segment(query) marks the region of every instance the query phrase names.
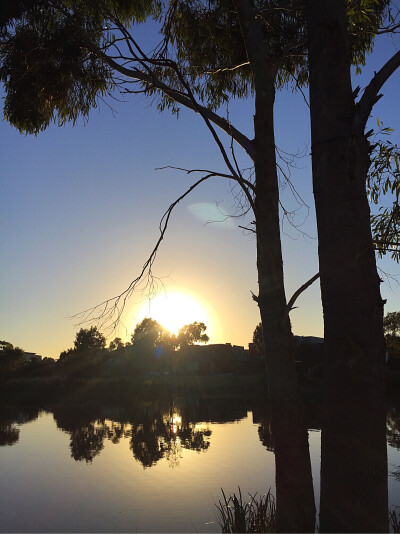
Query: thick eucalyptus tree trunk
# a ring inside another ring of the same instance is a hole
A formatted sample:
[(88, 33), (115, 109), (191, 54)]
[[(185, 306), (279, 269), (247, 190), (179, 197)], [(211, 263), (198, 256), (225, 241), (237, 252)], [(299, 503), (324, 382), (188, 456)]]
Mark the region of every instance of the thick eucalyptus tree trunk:
[(256, 78), (255, 149), (256, 194), (255, 204), (257, 239), (257, 260), (259, 288), (258, 302), (262, 320), (272, 420), (272, 427), (275, 443), (277, 518), (277, 528), (279, 532), (314, 532), (315, 524), (315, 508), (307, 429), (298, 387), (294, 361), (295, 351), (290, 322), (286, 310), (286, 303), (280, 234), (278, 181), (277, 177), (273, 119), (274, 89), (273, 78), (264, 70)]
[(370, 213), (365, 187), (369, 161), (369, 146), (359, 122), (352, 92), (346, 14), (346, 0), (326, 0), (322, 9), (320, 0), (306, 0), (309, 47), (310, 90), (313, 183), (318, 229), (321, 290), (324, 318), (326, 359), (324, 415), (322, 425), (320, 532), (384, 532), (388, 530), (387, 507), (387, 462), (385, 436), (384, 373), (383, 303), (380, 293), (380, 281), (377, 273), (370, 227)]

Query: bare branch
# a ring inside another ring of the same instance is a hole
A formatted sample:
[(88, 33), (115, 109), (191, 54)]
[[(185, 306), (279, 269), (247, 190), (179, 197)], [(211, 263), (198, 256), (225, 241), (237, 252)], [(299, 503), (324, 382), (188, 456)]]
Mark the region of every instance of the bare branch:
[(247, 227), (239, 225), (238, 227), (242, 229), (251, 233), (256, 233), (256, 230), (252, 228)]
[(283, 318), (282, 321), (283, 323), (288, 317), (290, 312), (293, 308), (293, 306), (295, 302), (300, 295), (302, 293), (319, 278), (320, 274), (318, 273), (317, 273), (300, 287), (300, 288), (296, 290), (292, 297), (290, 299), (286, 307), (285, 313)]
[(363, 130), (364, 130), (366, 123), (374, 105), (383, 95), (378, 94), (384, 84), (400, 65), (400, 51), (392, 56), (378, 72), (377, 71), (369, 84), (366, 88), (362, 97), (357, 105), (357, 109), (356, 118)]
[(165, 166), (154, 169), (159, 170), (169, 169), (182, 171), (188, 173), (186, 174), (191, 174), (195, 172), (204, 172), (212, 175), (229, 179), (235, 181), (239, 183), (244, 183), (248, 187), (254, 192), (255, 190), (254, 184), (243, 178), (242, 177), (239, 181), (236, 176), (209, 170), (205, 169), (188, 169), (172, 166)]
[(391, 33), (389, 34), (394, 34), (398, 33), (398, 30), (400, 30), (400, 23), (384, 28), (378, 30), (373, 33), (375, 35), (381, 35)]
[(400, 275), (395, 275), (382, 270), (377, 264), (377, 269), (379, 273), (381, 281), (381, 283), (386, 283), (384, 284), (388, 286), (391, 291), (394, 291), (392, 284), (395, 284), (396, 287), (400, 285), (400, 283), (398, 279)]
[[(279, 200), (279, 204), (282, 211), (281, 231), (286, 235), (292, 239), (298, 239), (293, 237), (284, 230), (284, 222), (286, 219), (290, 226), (305, 238), (312, 240), (314, 238), (301, 229), (301, 227), (307, 219), (311, 208), (308, 205), (298, 192), (295, 187), (291, 179), (291, 169), (296, 168), (295, 160), (304, 157), (304, 153), (299, 152), (296, 154), (286, 152), (276, 146), (276, 163), (278, 174), (279, 185), (281, 190), (287, 186), (291, 193), (294, 200), (298, 206), (296, 209), (289, 210), (285, 208), (282, 200)], [(306, 211), (301, 222), (296, 222), (296, 219), (304, 208)], [(278, 161), (278, 160), (282, 162), (282, 166)]]
[[(206, 124), (217, 145), (224, 160), (228, 168), (239, 184), (247, 198), (248, 202), (255, 213), (255, 206), (254, 201), (247, 187), (243, 182), (240, 170), (237, 173), (231, 163), (227, 153), (223, 145), (210, 120), (203, 111), (203, 106), (199, 105), (189, 85), (184, 79), (176, 63), (171, 61), (170, 63), (181, 83), (186, 90), (189, 98), (193, 103), (195, 111), (199, 112)], [(237, 167), (237, 163), (234, 156), (234, 161)]]
[(213, 173), (209, 173), (198, 180), (171, 204), (162, 217), (159, 225), (160, 235), (146, 262), (144, 264), (139, 274), (129, 285), (123, 292), (116, 296), (105, 300), (97, 305), (71, 316), (70, 319), (79, 319), (79, 325), (92, 321), (97, 321), (101, 327), (111, 330), (115, 329), (119, 323), (127, 301), (143, 280), (147, 279), (146, 286), (154, 287), (154, 278), (152, 272), (152, 268), (156, 258), (158, 250), (165, 236), (171, 215), (175, 207), (199, 185), (210, 178), (218, 176), (220, 174)]

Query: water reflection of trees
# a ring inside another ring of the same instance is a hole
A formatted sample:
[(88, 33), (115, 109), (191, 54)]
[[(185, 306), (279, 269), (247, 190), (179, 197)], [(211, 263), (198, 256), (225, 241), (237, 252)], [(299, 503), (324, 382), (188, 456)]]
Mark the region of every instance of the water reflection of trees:
[(2, 404), (0, 410), (0, 446), (12, 446), (19, 442), (20, 434), (20, 429), (16, 427), (16, 425), (23, 424), (36, 419), (39, 414), (39, 409), (36, 407), (22, 407), (10, 406)]
[(19, 440), (20, 430), (10, 423), (0, 423), (0, 446), (10, 445), (9, 446), (16, 444)]
[(133, 396), (113, 404), (100, 398), (92, 399), (75, 399), (74, 403), (61, 399), (58, 404), (24, 407), (10, 406), (0, 409), (0, 445), (13, 444), (19, 440), (19, 429), (14, 426), (37, 418), (42, 410), (52, 413), (58, 429), (69, 435), (69, 446), (71, 457), (76, 461), (91, 463), (103, 450), (107, 441), (117, 445), (122, 439), (127, 439), (134, 459), (147, 469), (155, 465), (162, 459), (166, 459), (170, 467), (179, 467), (185, 450), (200, 453), (208, 451), (211, 443), (211, 431), (205, 421), (223, 423), (236, 421), (246, 416), (248, 411), (254, 409), (254, 403), (245, 398), (226, 397), (210, 399), (204, 396), (195, 396), (155, 395), (152, 400)]
[(168, 399), (154, 398), (152, 403), (146, 399), (138, 399), (130, 404), (122, 403), (116, 406), (105, 405), (100, 402), (90, 405), (71, 406), (64, 404), (50, 407), (58, 428), (70, 436), (70, 445), (71, 457), (78, 461), (92, 462), (102, 451), (107, 440), (114, 444), (119, 443), (121, 439), (128, 439), (130, 449), (135, 460), (141, 463), (144, 468), (149, 468), (157, 464), (164, 457), (171, 468), (179, 466), (185, 450), (194, 451), (198, 453), (205, 452), (209, 449), (211, 442), (211, 431), (206, 424), (198, 425), (202, 422), (209, 421), (222, 423), (236, 421), (245, 417), (248, 411), (254, 408), (254, 404), (247, 399), (230, 397), (211, 399), (196, 396), (184, 397), (174, 396)]
[[(388, 410), (387, 414), (386, 425), (386, 431), (387, 443), (391, 446), (399, 450), (400, 450), (400, 410), (398, 405), (392, 405)], [(400, 481), (400, 466), (396, 466), (395, 469), (390, 472), (390, 475)]]
[(204, 429), (200, 429), (196, 428), (196, 423), (185, 421), (184, 417), (180, 409), (172, 406), (168, 410), (163, 412), (159, 406), (152, 410), (147, 407), (145, 416), (142, 423), (138, 424), (132, 423), (130, 447), (136, 460), (140, 462), (144, 468), (150, 467), (156, 464), (160, 459), (165, 457), (171, 467), (178, 467), (182, 457), (183, 449), (193, 450), (197, 452), (205, 451), (209, 448), (211, 432), (208, 428)]
[[(335, 408), (335, 414), (342, 414), (342, 419), (336, 419), (333, 440), (331, 431), (328, 442), (329, 450), (327, 448), (327, 439), (322, 440), (321, 455), (321, 473), (320, 486), (321, 490), (320, 523), (324, 518), (324, 525), (320, 531), (331, 532), (328, 525), (330, 521), (342, 521), (343, 531), (346, 524), (351, 524), (350, 532), (384, 532), (388, 517), (387, 496), (387, 466), (386, 447), (380, 431), (385, 422), (385, 412), (378, 406), (373, 415), (371, 409), (366, 410), (367, 400), (358, 390), (358, 397), (354, 400), (350, 415), (347, 403)], [(386, 436), (388, 444), (400, 450), (400, 410), (393, 406), (386, 411)], [(275, 450), (278, 446), (275, 441), (270, 418), (267, 407), (257, 415), (258, 431), (261, 443), (269, 450)], [(322, 437), (327, 427), (323, 411), (318, 409), (318, 405), (312, 397), (306, 401), (307, 428), (322, 428)], [(283, 473), (276, 471), (276, 478), (289, 476), (294, 477), (298, 476), (296, 472)], [(400, 468), (390, 474), (400, 480)], [(343, 470), (345, 452), (348, 457), (345, 464), (347, 469)]]
[(387, 414), (386, 425), (386, 429), (387, 443), (392, 446), (400, 450), (400, 411), (395, 406), (391, 406), (388, 410)]
[(133, 424), (130, 445), (134, 458), (142, 464), (144, 468), (153, 466), (165, 455), (165, 445), (163, 439), (163, 435), (165, 431), (163, 422), (157, 419), (147, 419), (141, 424)]
[[(184, 460), (184, 451), (193, 451), (203, 453), (209, 450), (212, 442), (211, 432), (207, 425), (198, 423), (206, 421), (223, 423), (236, 421), (245, 417), (249, 411), (253, 411), (253, 422), (257, 424), (260, 443), (270, 451), (274, 451), (275, 446), (268, 406), (267, 402), (254, 399), (229, 397), (210, 399), (204, 396), (191, 395), (187, 397), (179, 396), (149, 399), (133, 397), (114, 404), (96, 399), (97, 402), (69, 404), (65, 402), (50, 406), (8, 406), (4, 404), (0, 408), (0, 446), (13, 445), (19, 442), (20, 436), (20, 426), (38, 417), (42, 408), (53, 414), (57, 427), (69, 436), (70, 455), (75, 461), (91, 463), (99, 456), (107, 443), (118, 444), (124, 439), (129, 446), (133, 460), (140, 462), (144, 469), (148, 469), (156, 465), (163, 459), (172, 468), (179, 467)], [(388, 444), (400, 450), (400, 404), (392, 403), (387, 412), (386, 432)], [(307, 427), (316, 429), (321, 427), (321, 416), (317, 398), (312, 397), (307, 404)], [(391, 476), (399, 476), (398, 470), (394, 470)]]
[[(269, 451), (274, 452), (275, 450), (275, 442), (273, 433), (270, 408), (267, 402), (256, 406), (253, 409), (253, 422), (258, 425), (258, 432), (259, 438), (263, 446)], [(319, 430), (321, 427), (320, 402), (317, 396), (304, 395), (303, 401), (304, 402), (306, 425), (309, 430)]]
[(72, 430), (70, 434), (70, 449), (72, 458), (77, 461), (86, 461), (86, 463), (92, 462), (95, 457), (100, 454), (104, 447), (104, 439), (106, 435), (106, 430), (102, 424), (95, 424), (91, 423), (86, 426)]
[(195, 423), (187, 420), (172, 404), (138, 402), (131, 406), (110, 407), (98, 405), (94, 406), (83, 406), (72, 408), (65, 405), (53, 407), (52, 411), (58, 428), (70, 435), (70, 445), (71, 457), (77, 461), (84, 461), (89, 464), (103, 449), (107, 440), (114, 444), (118, 444), (123, 439), (129, 439), (129, 446), (135, 459), (145, 468), (149, 468), (157, 464), (162, 458), (166, 458), (170, 466), (174, 467), (179, 465), (183, 449), (187, 449), (199, 452), (205, 451), (209, 448), (211, 431), (207, 428), (198, 430)]

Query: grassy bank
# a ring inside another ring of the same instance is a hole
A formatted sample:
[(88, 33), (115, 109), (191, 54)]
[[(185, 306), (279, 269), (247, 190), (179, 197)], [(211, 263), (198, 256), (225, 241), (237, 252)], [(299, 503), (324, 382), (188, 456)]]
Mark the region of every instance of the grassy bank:
[(131, 396), (151, 399), (153, 394), (168, 396), (172, 394), (195, 394), (201, 397), (250, 396), (257, 396), (266, 391), (265, 377), (256, 375), (223, 375), (189, 376), (172, 375), (170, 376), (139, 376), (119, 378), (70, 379), (58, 377), (13, 379), (2, 381), (0, 387), (0, 398), (4, 401), (17, 400), (21, 402), (56, 401), (62, 397), (65, 401), (81, 398), (88, 400), (98, 397), (118, 400)]

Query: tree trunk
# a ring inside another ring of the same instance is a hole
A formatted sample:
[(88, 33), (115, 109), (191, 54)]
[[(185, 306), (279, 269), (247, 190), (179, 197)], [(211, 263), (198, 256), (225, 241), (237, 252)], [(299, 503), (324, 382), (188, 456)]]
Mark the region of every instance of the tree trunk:
[(256, 183), (254, 214), (256, 222), (257, 248), (257, 260), (259, 291), (258, 301), (262, 321), (271, 408), (272, 430), (275, 442), (277, 532), (315, 532), (315, 507), (307, 429), (298, 388), (294, 359), (295, 352), (290, 322), (287, 316), (280, 234), (279, 209), (279, 194), (277, 174), (274, 132), (275, 68), (270, 59), (270, 51), (264, 39), (263, 30), (250, 2), (246, 0), (234, 0), (254, 80), (255, 93), (254, 142), (255, 152), (254, 159)]
[(256, 75), (255, 149), (256, 195), (255, 204), (257, 239), (257, 262), (259, 282), (259, 292), (258, 301), (262, 320), (271, 407), (272, 427), (275, 443), (277, 523), (278, 532), (315, 532), (315, 508), (307, 429), (298, 387), (294, 361), (295, 351), (290, 322), (286, 313), (286, 303), (280, 235), (279, 210), (279, 193), (276, 167), (273, 114), (274, 96), (274, 81), (264, 70), (262, 76)]
[(319, 0), (306, 0), (309, 53), (313, 184), (318, 228), (321, 292), (324, 315), (326, 367), (324, 413), (322, 425), (320, 532), (386, 532), (388, 528), (387, 501), (387, 458), (386, 453), (384, 392), (385, 348), (383, 333), (383, 302), (381, 298), (370, 227), (370, 214), (365, 187), (369, 163), (369, 145), (356, 120), (356, 108), (352, 94), (345, 0), (326, 0), (322, 11)]

